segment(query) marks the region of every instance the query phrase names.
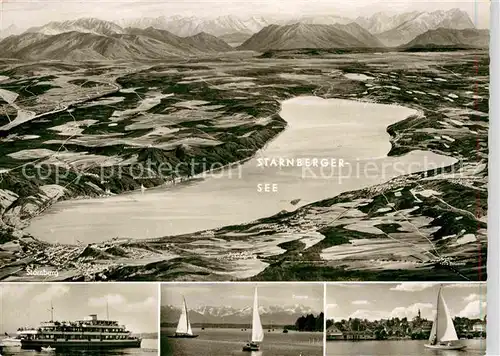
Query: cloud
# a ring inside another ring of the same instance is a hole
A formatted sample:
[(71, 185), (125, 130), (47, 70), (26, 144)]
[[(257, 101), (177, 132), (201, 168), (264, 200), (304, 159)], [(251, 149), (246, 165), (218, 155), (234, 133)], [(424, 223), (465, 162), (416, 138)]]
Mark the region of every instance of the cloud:
[(17, 298), (27, 293), (35, 287), (35, 285), (31, 284), (32, 285), (25, 284), (21, 285), (19, 284), (15, 284), (9, 285), (4, 284), (0, 285), (0, 297), (8, 299), (13, 298)]
[(479, 300), (480, 298), (479, 294), (473, 293), (468, 296), (464, 298), (464, 301), (469, 302), (476, 301), (474, 300)]
[(40, 303), (44, 303), (64, 296), (70, 291), (70, 287), (66, 285), (60, 284), (53, 284), (43, 292), (36, 295), (33, 299), (34, 302)]
[(436, 283), (402, 283), (390, 289), (392, 291), (413, 292), (418, 292), (436, 286)]
[(327, 304), (326, 307), (326, 311), (325, 311), (328, 318), (335, 318), (337, 313), (336, 308), (337, 310), (338, 305), (336, 304)]
[(148, 297), (148, 298), (142, 301), (134, 303), (129, 303), (125, 309), (125, 311), (132, 312), (139, 312), (153, 308), (157, 308), (157, 305), (156, 298), (152, 297)]
[(336, 283), (334, 284), (328, 285), (328, 287), (332, 287), (337, 288), (337, 287), (346, 288), (360, 288), (364, 286), (363, 284), (357, 283)]
[(405, 317), (408, 318), (412, 318), (416, 316), (420, 310), (422, 314), (430, 314), (434, 308), (433, 304), (429, 303), (416, 303), (406, 307), (397, 307), (392, 310), (389, 314), (390, 317), (396, 317), (401, 318)]
[(295, 299), (309, 299), (310, 297), (306, 295), (293, 295), (292, 298)]
[(456, 288), (486, 288), (486, 284), (482, 283), (481, 284), (477, 283), (455, 283), (451, 284), (448, 284), (444, 285), (444, 288), (451, 288), (449, 289)]
[(359, 309), (352, 313), (349, 317), (350, 318), (354, 318), (372, 320), (386, 319), (388, 317), (388, 313), (385, 311), (380, 311), (364, 309)]
[(370, 302), (366, 300), (354, 300), (356, 301), (352, 301), (351, 304), (356, 305), (366, 305), (370, 304)]
[(433, 304), (429, 303), (416, 303), (406, 307), (396, 307), (391, 311), (383, 310), (379, 310), (359, 309), (352, 313), (348, 318), (355, 318), (373, 320), (387, 319), (396, 317), (401, 318), (407, 317), (405, 318), (411, 319), (417, 316), (419, 309), (423, 315), (432, 316), (434, 308)]
[(475, 300), (470, 302), (465, 306), (465, 308), (460, 311), (457, 316), (471, 318), (483, 318), (486, 313), (486, 308), (487, 304), (485, 301)]
[(88, 305), (91, 307), (103, 307), (107, 305), (107, 304), (115, 309), (126, 312), (141, 312), (147, 310), (151, 308), (156, 308), (156, 299), (153, 297), (149, 297), (144, 300), (137, 302), (128, 302), (126, 298), (122, 295), (118, 294), (109, 294), (102, 297), (89, 298)]
[(102, 307), (107, 305), (121, 305), (126, 304), (126, 299), (123, 295), (117, 294), (109, 294), (102, 297), (93, 297), (89, 299), (88, 304), (89, 306), (94, 307)]
[[(232, 295), (231, 298), (241, 300), (253, 300), (254, 296), (252, 295)], [(263, 298), (259, 296), (259, 300), (263, 300), (265, 298)]]

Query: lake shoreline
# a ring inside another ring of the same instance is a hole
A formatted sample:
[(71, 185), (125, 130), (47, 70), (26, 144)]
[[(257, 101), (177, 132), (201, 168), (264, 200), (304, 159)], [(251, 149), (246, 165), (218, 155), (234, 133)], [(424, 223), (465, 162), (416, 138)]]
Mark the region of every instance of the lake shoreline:
[[(165, 236), (176, 236), (217, 229), (235, 224), (240, 224), (270, 216), (284, 210), (291, 211), (345, 191), (356, 190), (388, 180), (398, 175), (412, 173), (413, 167), (425, 166), (427, 158), (437, 166), (454, 164), (450, 159), (422, 151), (416, 151), (404, 156), (388, 157), (391, 147), (388, 127), (393, 124), (419, 115), (418, 111), (403, 106), (374, 103), (364, 104), (351, 100), (304, 95), (281, 102), (279, 116), (285, 121), (287, 129), (270, 139), (257, 151), (242, 160), (230, 163), (215, 171), (206, 171), (193, 176), (179, 185), (160, 186), (118, 194), (108, 198), (88, 200), (80, 203), (69, 199), (52, 207), (47, 214), (32, 220), (26, 231), (34, 235), (38, 229), (53, 241), (68, 242), (58, 239), (67, 236), (88, 243), (97, 243), (114, 237), (147, 241)], [(315, 157), (344, 157), (352, 167), (346, 168), (303, 168), (299, 166), (258, 169), (258, 162), (253, 168), (253, 162), (267, 156), (288, 157), (300, 156), (308, 152)], [(375, 176), (357, 176), (351, 170), (363, 171), (364, 166), (372, 163), (380, 167), (381, 171)], [(255, 188), (263, 187), (267, 185), (279, 186), (292, 193), (257, 194)], [(316, 144), (304, 143), (318, 130), (329, 133)], [(346, 136), (351, 137), (354, 130), (359, 135), (359, 125), (366, 125), (362, 130), (365, 145), (356, 138), (339, 138)], [(218, 215), (200, 219), (214, 204), (218, 205)], [(244, 200), (252, 207), (261, 206), (258, 211), (235, 203), (234, 196)], [(107, 222), (100, 222), (98, 211), (106, 206)], [(371, 113), (365, 123), (350, 118), (362, 118), (368, 109)], [(330, 174), (344, 174), (343, 169), (348, 171), (347, 178), (325, 175), (325, 170)], [(325, 117), (324, 110), (339, 111), (334, 117)], [(304, 121), (304, 110), (310, 111), (313, 118)], [(318, 179), (309, 179), (303, 174), (317, 174)], [(134, 220), (134, 226), (115, 222)], [(94, 228), (87, 227), (84, 221), (92, 221)], [(224, 187), (214, 198), (216, 187)], [(281, 178), (282, 171), (293, 178)], [(186, 211), (177, 219), (177, 210)], [(335, 183), (326, 191), (329, 182)], [(380, 120), (373, 121), (377, 114)], [(52, 226), (59, 226), (56, 232)], [(157, 210), (149, 211), (156, 205)], [(294, 204), (281, 203), (294, 201)], [(386, 173), (384, 165), (389, 167)]]
[[(34, 253), (35, 258), (24, 259), (28, 254), (21, 254), (0, 276), (9, 280), (28, 280), (23, 273), (26, 264), (32, 263), (35, 267), (54, 266), (62, 272), (55, 280), (176, 280), (187, 278), (195, 280), (239, 280), (226, 274), (232, 269), (223, 261), (218, 261), (194, 254), (183, 254), (178, 248), (195, 239), (233, 240), (239, 234), (239, 239), (245, 240), (268, 231), (272, 235), (297, 218), (313, 212), (326, 211), (341, 201), (349, 202), (362, 196), (383, 197), (376, 191), (389, 192), (395, 187), (410, 187), (424, 184), (428, 189), (437, 184), (446, 191), (461, 197), (465, 209), (475, 214), (475, 209), (465, 206), (470, 202), (479, 204), (477, 209), (488, 209), (483, 205), (484, 194), (475, 188), (454, 185), (450, 174), (443, 171), (435, 181), (425, 180), (423, 174), (416, 174), (392, 180), (386, 184), (354, 192), (348, 192), (337, 198), (326, 199), (320, 203), (313, 203), (298, 213), (282, 214), (239, 226), (229, 226), (216, 231), (215, 236), (196, 234), (139, 241), (131, 240), (95, 244), (87, 246), (57, 246), (47, 243), (38, 246), (49, 249), (44, 253)], [(318, 97), (332, 98), (331, 88), (336, 85), (335, 97), (346, 99), (357, 97), (370, 96), (370, 100), (382, 103), (398, 103), (415, 109), (422, 108), (428, 119), (404, 120), (390, 129), (391, 155), (397, 155), (406, 150), (427, 148), (442, 155), (452, 156), (472, 167), (478, 156), (466, 143), (464, 147), (432, 141), (432, 137), (416, 135), (412, 127), (417, 124), (427, 129), (435, 129), (444, 116), (437, 111), (466, 103), (468, 76), (474, 76), (475, 72), (464, 70), (462, 80), (438, 69), (439, 75), (455, 85), (460, 98), (454, 105), (415, 91), (431, 84), (421, 83), (415, 71), (407, 70), (402, 74), (394, 65), (399, 58), (387, 60), (387, 67), (361, 64), (357, 66), (343, 65), (343, 72), (363, 73), (377, 77), (378, 84), (398, 85), (402, 90), (374, 91), (374, 95), (365, 95), (366, 89), (363, 84), (329, 77), (324, 87), (318, 93)], [(299, 241), (284, 245), (279, 255), (264, 258), (270, 265), (267, 271), (249, 280), (424, 280), (432, 274), (435, 280), (464, 280), (454, 270), (440, 266), (433, 262), (418, 264), (418, 268), (381, 271), (363, 265), (360, 260), (354, 264), (343, 262), (354, 269), (340, 268), (328, 261), (320, 261), (316, 256), (316, 252), (334, 241), (326, 235), (323, 242), (311, 247)], [(476, 254), (472, 257), (470, 248), (465, 245), (456, 253), (458, 261), (464, 261), (465, 265), (457, 270), (473, 280), (486, 278), (485, 271), (477, 272), (477, 247), (472, 246)], [(452, 210), (452, 217), (461, 218), (452, 226), (445, 226), (439, 232), (438, 239), (444, 233), (453, 234), (456, 228), (471, 232), (471, 227), (465, 224), (466, 215)], [(487, 100), (481, 100), (471, 115), (474, 122), (479, 122), (484, 114), (487, 128)], [(478, 244), (481, 244), (481, 259), (486, 261), (486, 252), (481, 231), (486, 229), (486, 224), (473, 222), (476, 231), (479, 223)], [(468, 55), (447, 56), (447, 67), (458, 67)], [(424, 208), (431, 213), (437, 201), (419, 196)], [(341, 243), (346, 243), (353, 233), (340, 229), (336, 232)], [(483, 142), (486, 136), (483, 129), (472, 137), (462, 134), (462, 138)], [(446, 93), (446, 87), (436, 81), (429, 90)], [(412, 196), (406, 197), (406, 188), (399, 199), (391, 198), (397, 204), (404, 204)], [(311, 230), (321, 229), (322, 224), (309, 218)], [(66, 262), (55, 259), (56, 249), (67, 257)], [(479, 62), (481, 74), (488, 61), (488, 55)], [(458, 205), (447, 196), (443, 199), (447, 204)], [(474, 177), (480, 182), (484, 174), (479, 171)], [(435, 71), (423, 69), (428, 76), (437, 75)], [(301, 89), (310, 95), (313, 86)], [(183, 276), (170, 274), (169, 270), (177, 270)], [(29, 238), (28, 245), (41, 243)], [(415, 90), (414, 94), (406, 94), (405, 90)], [(116, 254), (116, 247), (125, 257)], [(416, 104), (416, 98), (424, 104)], [(394, 80), (392, 74), (399, 75)], [(73, 259), (78, 262), (69, 264)], [(315, 83), (315, 89), (321, 88)]]

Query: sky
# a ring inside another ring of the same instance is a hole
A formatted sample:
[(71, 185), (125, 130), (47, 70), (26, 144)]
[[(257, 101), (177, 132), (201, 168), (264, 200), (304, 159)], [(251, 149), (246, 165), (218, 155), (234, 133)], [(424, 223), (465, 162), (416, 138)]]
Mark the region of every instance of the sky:
[(20, 327), (37, 327), (41, 321), (49, 321), (51, 300), (54, 308), (54, 319), (67, 321), (80, 320), (91, 314), (97, 314), (99, 318), (106, 319), (106, 301), (108, 301), (109, 309), (109, 319), (117, 321), (135, 333), (141, 333), (158, 332), (158, 284), (122, 284), (118, 283), (68, 284), (61, 284), (0, 284), (0, 334), (14, 332)]
[(446, 10), (458, 8), (468, 12), (472, 20), (481, 28), (489, 28), (489, 0), (473, 0), (460, 2), (447, 0), (436, 1), (392, 0), (353, 0), (349, 1), (315, 0), (188, 0), (122, 0), (118, 1), (84, 0), (0, 0), (2, 12), (0, 14), (0, 25), (2, 29), (14, 24), (23, 29), (33, 26), (38, 26), (51, 21), (60, 21), (74, 19), (82, 17), (95, 17), (110, 21), (122, 19), (179, 15), (184, 16), (214, 17), (226, 15), (237, 15), (243, 17), (266, 15), (267, 16), (296, 18), (305, 15), (336, 15), (354, 18), (358, 16), (369, 16), (380, 11), (395, 13), (410, 11), (423, 11)]
[(263, 284), (243, 283), (238, 283), (224, 284), (192, 284), (162, 285), (161, 302), (162, 305), (171, 305), (181, 307), (183, 295), (189, 308), (195, 308), (205, 306), (221, 307), (224, 306), (240, 309), (253, 306), (254, 288), (257, 287), (258, 293), (258, 300), (259, 306), (265, 307), (274, 306), (285, 306), (302, 305), (310, 308), (317, 313), (323, 311), (323, 300), (324, 290), (322, 284), (299, 283), (287, 284), (289, 283), (267, 283)]
[[(400, 284), (359, 284), (327, 285), (326, 294), (326, 315), (328, 319), (338, 320), (352, 318), (358, 318), (372, 320), (385, 319), (395, 317), (413, 319), (417, 314), (420, 308), (422, 317), (432, 321), (435, 311), (439, 284), (433, 283), (402, 283)], [(483, 319), (486, 314), (486, 283), (468, 284), (444, 284), (443, 295), (453, 318), (457, 316)]]

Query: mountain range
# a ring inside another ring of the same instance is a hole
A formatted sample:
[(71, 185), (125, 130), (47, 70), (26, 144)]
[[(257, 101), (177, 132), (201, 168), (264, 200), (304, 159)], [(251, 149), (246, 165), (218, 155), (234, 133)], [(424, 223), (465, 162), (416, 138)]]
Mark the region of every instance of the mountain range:
[(204, 53), (230, 51), (232, 47), (217, 37), (204, 33), (183, 38), (166, 31), (156, 29), (151, 27), (144, 29), (128, 28), (124, 29), (115, 24), (95, 19), (82, 19), (75, 22), (51, 23), (45, 26), (31, 29), (20, 35), (7, 37), (0, 42), (3, 56), (30, 60), (49, 59), (74, 60), (135, 60), (157, 58), (162, 58), (170, 56), (182, 56), (199, 55)]
[[(231, 307), (224, 307), (204, 306), (189, 310), (190, 323), (207, 324), (250, 324), (251, 320), (252, 308), (250, 307), (239, 309)], [(259, 307), (259, 312), (262, 323), (266, 324), (285, 325), (293, 325), (299, 317), (311, 314), (317, 315), (318, 313), (310, 308), (302, 305), (296, 305), (292, 306), (279, 306)], [(161, 323), (177, 323), (181, 312), (180, 308), (169, 305), (161, 306)]]
[(124, 34), (125, 32), (123, 28), (112, 22), (91, 18), (81, 18), (76, 20), (59, 22), (51, 22), (43, 26), (36, 27), (32, 27), (25, 31), (25, 33), (38, 33), (50, 36), (68, 32), (72, 32), (89, 33), (99, 35), (109, 36), (117, 34)]
[[(431, 30), (440, 28), (453, 29), (464, 29), (475, 28), (474, 24), (467, 13), (458, 9), (453, 9), (448, 11), (418, 12), (408, 14), (408, 18), (405, 13), (401, 16), (396, 16), (396, 19), (392, 19), (397, 26), (376, 34), (383, 44), (390, 47), (396, 47), (407, 43), (411, 41), (417, 36)], [(381, 17), (380, 21), (385, 20)]]
[[(481, 38), (480, 43), (486, 43), (485, 30), (444, 35), (443, 29), (474, 30), (474, 25), (466, 12), (455, 9), (447, 11), (421, 12), (410, 12), (398, 15), (376, 14), (368, 18), (359, 17), (355, 20), (335, 15), (312, 16), (283, 20), (260, 17), (242, 18), (234, 16), (225, 16), (212, 19), (179, 16), (123, 20), (118, 23), (91, 18), (49, 23), (45, 25), (30, 28), (22, 33), (17, 27), (11, 26), (2, 31), (1, 36), (7, 36), (0, 41), (0, 56), (32, 60), (48, 59), (71, 60), (128, 60), (157, 59), (172, 56), (197, 56), (202, 54), (241, 50), (261, 51), (306, 48), (371, 48), (388, 46), (433, 45), (432, 41), (445, 42), (450, 46), (461, 45), (469, 38)], [(441, 34), (438, 41), (435, 30), (439, 30)]]
[(23, 32), (24, 31), (15, 25), (13, 24), (5, 28), (1, 27), (0, 30), (0, 39), (3, 38), (8, 37), (13, 35), (17, 35)]
[(175, 16), (167, 17), (162, 16), (155, 18), (142, 18), (118, 21), (118, 24), (123, 27), (147, 28), (152, 27), (159, 29), (165, 30), (182, 37), (192, 36), (201, 32), (209, 33), (215, 36), (219, 36), (237, 33), (243, 33), (252, 34), (259, 31), (266, 26), (277, 21), (271, 18), (255, 17), (242, 18), (237, 16), (221, 16), (214, 19), (207, 19), (193, 16), (189, 17)]
[[(283, 18), (263, 16), (255, 17), (223, 16), (212, 19), (193, 16), (189, 17), (175, 16), (168, 17), (162, 16), (155, 18), (142, 18), (118, 21), (117, 24), (123, 27), (145, 28), (150, 27), (166, 30), (182, 37), (195, 35), (200, 32), (205, 32), (219, 37), (239, 33), (253, 34), (270, 25), (292, 25), (296, 23), (301, 23), (315, 25), (323, 25), (346, 24), (355, 22), (372, 34), (380, 36), (381, 41), (390, 43), (397, 42), (396, 46), (408, 42), (418, 35), (431, 29), (448, 28), (462, 29), (475, 27), (468, 14), (460, 9), (452, 9), (447, 11), (440, 10), (431, 12), (415, 11), (398, 14), (390, 14), (383, 12), (376, 13), (369, 17), (359, 17), (354, 19), (334, 14), (311, 15), (288, 18)], [(404, 38), (398, 41), (393, 36), (390, 30), (407, 31)]]

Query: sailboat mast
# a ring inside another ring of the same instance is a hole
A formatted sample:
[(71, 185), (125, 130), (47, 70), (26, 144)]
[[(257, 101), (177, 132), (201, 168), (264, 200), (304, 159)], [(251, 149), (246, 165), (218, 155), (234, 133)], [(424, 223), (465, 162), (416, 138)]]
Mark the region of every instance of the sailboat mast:
[(257, 287), (255, 287), (254, 294), (254, 300), (252, 308), (252, 323), (250, 333), (250, 341), (253, 342), (253, 330), (255, 326), (254, 324), (253, 317), (254, 313), (255, 315), (255, 306), (257, 299), (258, 294), (257, 293)]
[(436, 336), (439, 335), (439, 324), (440, 306), (440, 302), (442, 287), (442, 285), (440, 285), (437, 298), (436, 311), (436, 316), (435, 320), (436, 326)]
[(53, 322), (54, 320), (54, 312), (53, 303), (51, 299), (51, 306), (50, 310), (51, 314), (51, 320), (49, 321)]
[(186, 314), (186, 330), (189, 331), (189, 317), (187, 307), (186, 301), (184, 296), (183, 298), (184, 305), (184, 309)]

